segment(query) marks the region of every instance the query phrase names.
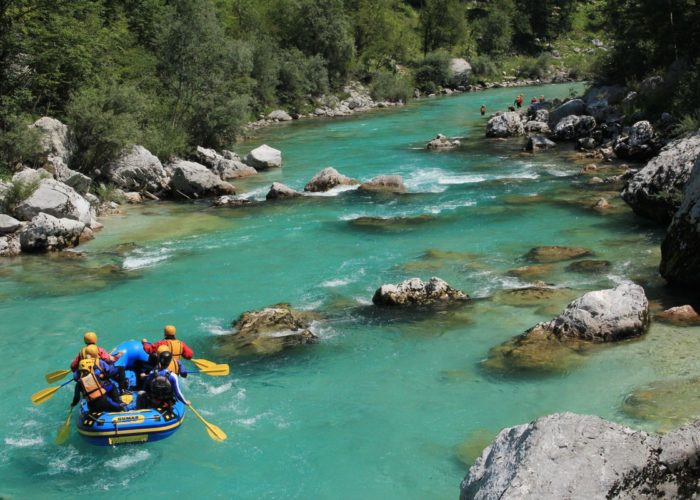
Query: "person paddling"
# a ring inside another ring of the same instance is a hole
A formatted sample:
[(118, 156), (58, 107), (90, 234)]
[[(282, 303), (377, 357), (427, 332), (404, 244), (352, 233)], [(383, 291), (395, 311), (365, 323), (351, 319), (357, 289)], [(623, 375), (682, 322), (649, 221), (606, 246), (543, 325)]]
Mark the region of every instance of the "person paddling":
[(174, 404), (176, 398), (188, 407), (191, 403), (185, 399), (180, 389), (178, 379), (168, 368), (171, 364), (173, 360), (172, 354), (168, 350), (160, 353), (158, 360), (158, 366), (148, 375), (145, 385), (146, 390), (139, 393), (138, 402), (138, 408), (166, 408), (170, 407)]
[[(116, 362), (124, 352), (119, 352), (112, 356), (105, 350), (97, 345), (97, 335), (94, 331), (89, 331), (84, 333), (84, 341), (86, 346), (81, 349), (73, 360), (70, 365), (70, 369), (75, 372), (78, 368), (78, 365), (81, 360), (88, 358), (87, 350), (93, 345), (97, 350), (97, 357), (105, 362), (112, 363)], [(125, 376), (124, 367), (116, 367), (117, 373), (117, 378), (121, 389), (126, 389), (127, 385)]]
[(149, 354), (157, 354), (159, 346), (167, 345), (172, 356), (172, 361), (168, 369), (176, 375), (180, 373), (179, 369), (181, 365), (180, 363), (181, 357), (190, 360), (194, 355), (193, 350), (183, 341), (176, 339), (176, 328), (172, 325), (166, 325), (164, 328), (164, 339), (150, 344), (146, 339), (142, 339), (144, 351)]
[(91, 345), (86, 348), (86, 357), (78, 362), (78, 368), (74, 373), (74, 379), (76, 383), (73, 400), (71, 404), (72, 408), (77, 405), (82, 395), (86, 399), (90, 413), (109, 412), (120, 412), (126, 410), (126, 405), (120, 403), (120, 397), (116, 385), (109, 379), (117, 375), (117, 370), (107, 362), (99, 358), (97, 346)]

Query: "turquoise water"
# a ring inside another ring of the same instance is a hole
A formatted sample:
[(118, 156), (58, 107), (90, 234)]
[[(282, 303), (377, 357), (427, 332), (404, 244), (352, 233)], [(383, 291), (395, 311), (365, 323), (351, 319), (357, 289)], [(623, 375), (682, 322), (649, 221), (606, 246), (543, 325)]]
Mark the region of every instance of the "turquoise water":
[[(651, 298), (668, 302), (656, 272), (662, 231), (633, 216), (611, 192), (590, 187), (577, 174), (584, 161), (572, 161), (570, 150), (533, 156), (520, 153), (520, 141), (491, 141), (483, 138), (485, 119), (477, 114), (482, 102), (492, 111), (513, 101), (514, 89), (423, 101), (398, 110), (376, 112), (347, 119), (298, 123), (262, 131), (256, 141), (241, 146), (241, 153), (264, 142), (283, 151), (284, 167), (237, 184), (252, 200), (261, 200), (274, 180), (300, 190), (321, 167), (334, 166), (343, 174), (364, 180), (380, 174), (400, 174), (410, 193), (402, 196), (370, 196), (351, 191), (279, 203), (260, 202), (244, 208), (213, 209), (204, 204), (184, 205), (162, 204), (128, 208), (128, 216), (106, 217), (103, 233), (82, 248), (88, 254), (81, 258), (26, 257), (0, 263), (0, 333), (4, 341), (4, 401), (0, 408), (0, 495), (12, 497), (87, 497), (98, 492), (113, 497), (336, 498), (455, 498), (470, 457), (502, 428), (557, 411), (592, 413), (640, 428), (656, 429), (659, 422), (633, 420), (620, 410), (626, 394), (645, 383), (697, 374), (697, 362), (686, 354), (699, 346), (700, 329), (654, 325), (646, 338), (593, 352), (579, 369), (556, 376), (531, 377), (490, 373), (480, 365), (493, 347), (561, 310), (571, 297), (631, 278), (646, 285)], [(192, 376), (183, 383), (187, 395), (206, 418), (229, 433), (224, 444), (212, 442), (193, 415), (171, 439), (149, 445), (100, 449), (83, 443), (74, 430), (67, 445), (53, 446), (55, 431), (64, 418), (73, 391), (65, 389), (40, 407), (33, 407), (28, 396), (45, 386), (42, 374), (65, 367), (79, 349), (83, 330), (95, 330), (106, 348), (126, 338), (158, 338), (165, 323), (172, 323), (200, 357), (232, 363), (230, 378)], [(213, 343), (241, 313), (281, 302), (320, 314), (312, 328), (322, 341), (276, 355), (224, 360)], [(527, 285), (527, 279), (508, 276), (508, 270), (528, 264), (522, 256), (535, 245), (581, 245), (612, 264), (604, 274), (586, 275), (565, 270), (567, 263), (556, 263), (543, 279), (564, 289), (560, 297), (523, 306), (511, 303), (501, 291)], [(386, 313), (371, 307), (371, 296), (380, 285), (414, 277), (439, 276), (477, 299), (465, 307), (426, 315)], [(422, 149), (436, 133), (465, 137), (461, 150), (436, 153)], [(404, 218), (400, 225), (361, 225), (352, 221), (363, 216)], [(571, 85), (538, 88), (533, 94), (567, 96)], [(610, 198), (612, 209), (601, 213), (589, 208), (602, 195)]]

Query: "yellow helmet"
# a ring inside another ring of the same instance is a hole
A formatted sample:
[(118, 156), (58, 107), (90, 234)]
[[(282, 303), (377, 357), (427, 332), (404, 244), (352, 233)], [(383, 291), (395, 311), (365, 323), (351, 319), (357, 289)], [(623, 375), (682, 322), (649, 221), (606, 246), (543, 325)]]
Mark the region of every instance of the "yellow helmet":
[(79, 370), (82, 371), (93, 371), (95, 360), (94, 358), (85, 358), (85, 359), (79, 361)]
[(94, 344), (90, 344), (85, 348), (85, 352), (91, 357), (94, 358), (98, 358), (99, 354), (99, 348)]
[(169, 352), (171, 351), (169, 345), (165, 344), (163, 344), (159, 346), (158, 345), (157, 352), (159, 354), (163, 352)]
[(171, 337), (175, 337), (176, 333), (176, 329), (175, 326), (171, 325), (166, 325), (164, 328), (164, 332), (165, 336)]
[(97, 337), (96, 333), (92, 331), (85, 332), (84, 339), (85, 344), (96, 344), (97, 342)]

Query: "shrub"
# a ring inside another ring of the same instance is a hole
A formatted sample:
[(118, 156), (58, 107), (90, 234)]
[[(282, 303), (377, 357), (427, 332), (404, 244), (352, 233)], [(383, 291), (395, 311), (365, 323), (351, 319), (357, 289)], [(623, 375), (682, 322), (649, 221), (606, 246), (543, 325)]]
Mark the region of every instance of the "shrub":
[(18, 163), (25, 164), (32, 166), (37, 163), (42, 152), (42, 149), (39, 142), (40, 132), (35, 129), (31, 129), (27, 126), (31, 121), (28, 116), (11, 116), (0, 117), (0, 176), (9, 177), (14, 168)]
[(472, 71), (475, 78), (486, 80), (490, 80), (498, 78), (499, 74), (499, 68), (490, 56), (478, 56), (469, 61), (472, 67)]
[(401, 76), (394, 73), (381, 72), (375, 75), (370, 86), (370, 94), (374, 100), (385, 100), (395, 102), (402, 101), (406, 103), (412, 94), (412, 88), (411, 83)]
[(311, 97), (323, 95), (328, 91), (329, 84), (328, 73), (324, 65), (324, 60), (319, 56), (307, 56), (297, 49), (291, 49), (282, 55), (279, 71), (279, 82), (277, 88), (281, 103), (285, 104), (293, 111), (299, 111), (305, 107)]
[(0, 205), (1, 211), (8, 214), (13, 214), (17, 206), (31, 195), (38, 187), (40, 180), (29, 182), (23, 182), (19, 181), (10, 183), (8, 189), (4, 191)]
[(94, 194), (103, 202), (109, 202), (124, 203), (126, 200), (122, 190), (111, 184), (100, 183), (94, 187)]
[(549, 75), (553, 58), (550, 54), (544, 53), (535, 59), (527, 59), (521, 64), (518, 70), (518, 74), (523, 77), (536, 78), (544, 78)]
[(673, 129), (673, 134), (677, 136), (689, 135), (697, 133), (700, 129), (700, 108), (694, 111), (683, 116), (682, 117), (677, 125)]
[(444, 86), (449, 83), (450, 75), (449, 62), (451, 57), (446, 52), (439, 51), (428, 54), (425, 58), (422, 63), (417, 69), (415, 75), (416, 86), (422, 91), (431, 92), (435, 91), (440, 86)]

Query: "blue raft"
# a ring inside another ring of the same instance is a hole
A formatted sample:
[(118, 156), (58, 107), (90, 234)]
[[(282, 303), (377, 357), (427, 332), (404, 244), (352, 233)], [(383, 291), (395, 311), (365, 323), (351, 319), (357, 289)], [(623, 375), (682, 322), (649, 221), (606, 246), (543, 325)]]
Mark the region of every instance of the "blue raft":
[[(131, 443), (142, 443), (164, 439), (173, 434), (180, 426), (184, 419), (186, 406), (178, 400), (171, 408), (154, 408), (116, 412), (89, 413), (86, 400), (82, 400), (80, 406), (80, 418), (77, 425), (78, 433), (91, 444), (104, 446)], [(116, 347), (113, 352), (126, 351), (115, 364), (124, 367), (131, 388), (136, 386), (136, 380), (135, 369), (139, 363), (144, 363), (148, 361), (148, 355), (143, 349), (140, 341), (130, 340), (123, 343)], [(131, 394), (122, 395), (122, 401), (127, 404), (131, 403)]]

